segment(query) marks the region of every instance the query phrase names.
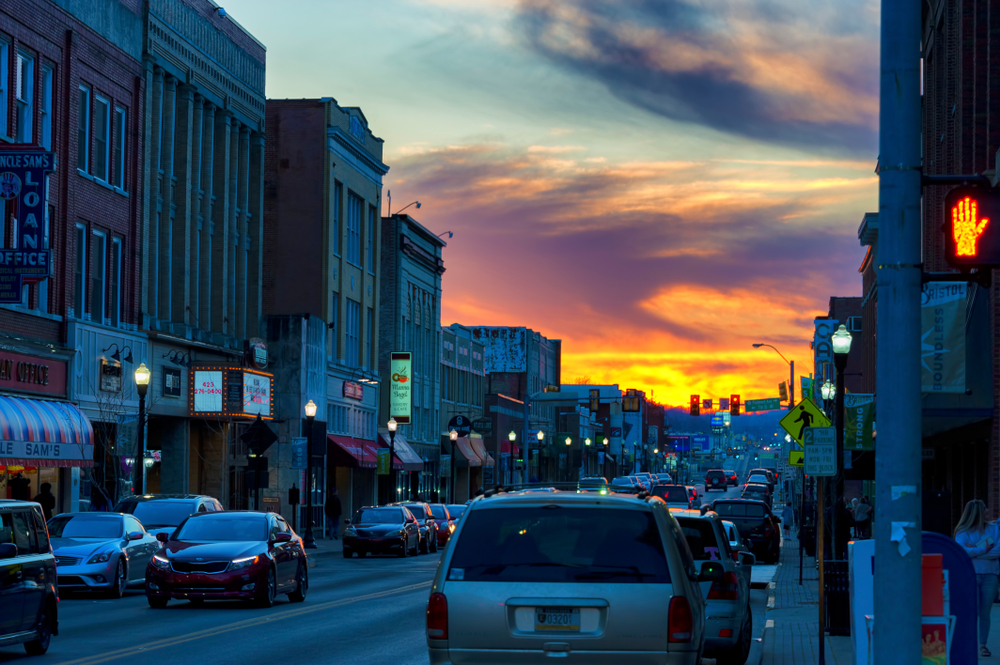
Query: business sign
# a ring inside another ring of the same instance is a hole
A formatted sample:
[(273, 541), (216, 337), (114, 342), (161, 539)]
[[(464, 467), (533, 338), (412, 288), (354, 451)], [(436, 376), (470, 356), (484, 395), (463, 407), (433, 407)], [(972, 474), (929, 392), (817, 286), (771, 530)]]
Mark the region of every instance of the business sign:
[(455, 430), (459, 437), (468, 437), (471, 431), (472, 422), (469, 418), (459, 415), (451, 418), (448, 423), (448, 432)]
[(247, 340), (245, 348), (246, 352), (246, 360), (258, 369), (266, 369), (268, 362), (268, 349), (265, 341), (259, 338), (252, 338)]
[(766, 399), (748, 400), (744, 401), (745, 412), (753, 412), (773, 410), (779, 410), (781, 407), (779, 398), (764, 398)]
[(58, 395), (65, 395), (67, 381), (66, 362), (43, 358), (16, 353), (0, 352), (0, 390)]
[(22, 286), (48, 279), (51, 271), (51, 253), (47, 246), (46, 221), (46, 211), (48, 179), (46, 174), (54, 171), (55, 154), (25, 145), (0, 146), (0, 198), (3, 202), (3, 208), (0, 213), (14, 218), (12, 248), (0, 250), (0, 303), (22, 303)]
[(307, 445), (308, 439), (305, 437), (293, 437), (291, 440), (291, 469), (307, 469)]
[(691, 437), (691, 446), (694, 451), (700, 450), (704, 452), (711, 450), (711, 441), (708, 435), (702, 434), (696, 434)]
[(850, 393), (845, 396), (845, 440), (844, 444), (845, 450), (874, 450), (873, 434), (875, 410), (875, 396), (871, 394), (858, 394)]
[(814, 359), (816, 366), (824, 362), (833, 363), (833, 352), (831, 338), (832, 334), (838, 329), (839, 321), (827, 318), (818, 318), (814, 320), (814, 338), (813, 342), (814, 350)]
[(207, 371), (192, 371), (193, 383), (192, 393), (193, 399), (193, 412), (198, 413), (218, 413), (223, 411), (223, 370), (211, 370)]
[(668, 436), (667, 439), (668, 445), (674, 450), (681, 452), (688, 452), (691, 448), (691, 438), (688, 436)]
[(377, 475), (389, 475), (390, 471), (390, 448), (377, 448)]
[(242, 413), (246, 415), (258, 415), (270, 417), (271, 413), (271, 376), (243, 371), (243, 408)]
[(189, 390), (190, 395), (189, 410), (191, 416), (208, 416), (222, 418), (259, 416), (264, 419), (271, 419), (273, 415), (271, 396), (273, 392), (273, 375), (245, 368), (221, 367), (198, 367), (189, 372), (190, 381)]
[(363, 385), (359, 383), (351, 381), (343, 381), (343, 397), (359, 400), (363, 400), (364, 396), (364, 392)]
[(967, 286), (966, 282), (931, 282), (924, 285), (921, 297), (921, 391), (928, 393), (966, 393), (966, 324)]
[(412, 364), (412, 354), (408, 352), (391, 352), (390, 363), (391, 380), (390, 385), (390, 417), (400, 424), (409, 424), (411, 420), (412, 390), (411, 370)]
[(711, 426), (716, 427), (723, 427), (725, 424), (724, 416), (724, 412), (720, 412), (712, 413), (711, 418)]
[(834, 476), (837, 472), (836, 441), (836, 430), (832, 427), (807, 427), (803, 435), (805, 448), (805, 474), (816, 476)]
[(493, 433), (493, 423), (491, 419), (487, 418), (481, 418), (472, 422), (472, 429), (484, 437), (490, 437)]

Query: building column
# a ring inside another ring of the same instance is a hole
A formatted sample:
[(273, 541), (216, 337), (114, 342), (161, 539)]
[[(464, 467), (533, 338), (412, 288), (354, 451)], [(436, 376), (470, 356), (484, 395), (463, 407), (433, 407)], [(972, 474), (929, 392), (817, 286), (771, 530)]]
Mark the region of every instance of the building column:
[(182, 83), (177, 90), (174, 137), (174, 172), (176, 183), (172, 182), (173, 198), (172, 233), (171, 272), (173, 276), (170, 321), (179, 324), (190, 325), (190, 302), (192, 238), (192, 205), (198, 168), (197, 156), (194, 152), (195, 139), (194, 108), (194, 88)]
[(234, 119), (230, 128), (229, 175), (229, 207), (227, 219), (227, 251), (231, 252), (226, 268), (225, 278), (227, 283), (228, 295), (226, 302), (227, 317), (222, 331), (228, 336), (235, 336), (237, 328), (237, 309), (236, 305), (238, 284), (237, 280), (240, 249), (240, 230), (238, 222), (240, 215), (240, 210), (239, 183), (240, 185), (239, 151), (240, 147), (239, 134), (241, 123)]
[(203, 119), (204, 124), (203, 131), (203, 167), (201, 221), (201, 246), (200, 253), (201, 259), (197, 269), (200, 273), (199, 282), (199, 302), (198, 329), (209, 332), (212, 328), (212, 309), (213, 297), (212, 270), (214, 259), (213, 249), (214, 221), (214, 184), (216, 129), (216, 105), (207, 102)]
[[(145, 176), (143, 187), (145, 191), (144, 212), (144, 227), (142, 253), (142, 266), (143, 275), (142, 284), (141, 313), (147, 317), (156, 318), (158, 314), (159, 274), (157, 267), (159, 252), (160, 178), (159, 163), (162, 151), (161, 138), (164, 74), (162, 69), (151, 65), (147, 65), (147, 102), (147, 130)], [(139, 325), (149, 325), (148, 321), (140, 320)]]
[(263, 269), (262, 263), (263, 231), (263, 220), (264, 137), (261, 132), (254, 132), (250, 138), (250, 157), (249, 192), (247, 205), (249, 222), (247, 235), (248, 259), (247, 331), (248, 336), (263, 336), (262, 325), (262, 291), (261, 284)]
[(212, 259), (211, 304), (211, 324), (206, 328), (213, 333), (226, 333), (229, 314), (228, 305), (229, 300), (228, 265), (229, 260), (230, 228), (229, 218), (232, 201), (230, 194), (231, 160), (230, 153), (232, 114), (220, 108), (220, 112), (215, 115), (214, 184), (213, 192), (215, 197), (212, 213), (212, 221), (214, 226)]
[(202, 235), (204, 226), (202, 218), (203, 188), (203, 181), (205, 174), (204, 135), (204, 98), (200, 95), (195, 95), (194, 101), (192, 127), (193, 145), (193, 174), (194, 180), (191, 193), (190, 224), (190, 236), (191, 260), (188, 265), (189, 278), (187, 295), (188, 305), (185, 323), (192, 327), (198, 327), (200, 314), (200, 287)]
[(247, 335), (248, 281), (248, 260), (250, 244), (250, 239), (248, 234), (249, 202), (249, 168), (250, 128), (245, 124), (240, 127), (239, 158), (239, 211), (237, 219), (238, 243), (236, 262), (237, 269), (236, 280), (236, 317), (235, 332), (236, 336), (246, 339)]
[(160, 182), (159, 249), (156, 268), (159, 278), (159, 305), (156, 316), (162, 321), (171, 321), (172, 274), (173, 240), (173, 228), (172, 199), (175, 158), (175, 146), (174, 141), (176, 118), (176, 109), (177, 79), (167, 74), (163, 94), (160, 168), (162, 176)]

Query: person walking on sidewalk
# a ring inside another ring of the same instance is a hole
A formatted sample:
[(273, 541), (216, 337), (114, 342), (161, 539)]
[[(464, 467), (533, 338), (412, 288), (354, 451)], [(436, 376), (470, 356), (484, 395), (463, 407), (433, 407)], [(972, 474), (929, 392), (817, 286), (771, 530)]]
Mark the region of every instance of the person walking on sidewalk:
[(980, 655), (987, 658), (991, 654), (986, 645), (991, 627), (990, 616), (992, 606), (998, 591), (998, 574), (1000, 574), (1000, 542), (1000, 533), (996, 524), (986, 522), (986, 504), (981, 500), (971, 500), (967, 504), (955, 531), (955, 540), (971, 556), (976, 575), (978, 596)]
[(342, 504), (337, 490), (334, 486), (331, 490), (324, 509), (328, 524), (328, 529), (332, 536), (335, 540), (339, 539), (339, 532), (340, 520), (342, 513)]
[(795, 511), (790, 504), (785, 504), (781, 514), (781, 519), (784, 530), (784, 534), (786, 538), (789, 536), (791, 527), (793, 523)]
[(860, 502), (856, 505), (854, 512), (856, 539), (866, 539), (870, 538), (870, 527), (871, 507), (868, 502), (867, 497), (863, 497)]

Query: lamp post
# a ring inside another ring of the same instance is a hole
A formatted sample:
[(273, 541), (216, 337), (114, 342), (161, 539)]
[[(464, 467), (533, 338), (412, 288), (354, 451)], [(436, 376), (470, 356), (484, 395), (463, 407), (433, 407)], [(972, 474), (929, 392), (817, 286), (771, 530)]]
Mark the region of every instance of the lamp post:
[(398, 488), (396, 485), (396, 476), (394, 468), (394, 441), (396, 432), (398, 425), (394, 418), (391, 417), (387, 423), (387, 428), (389, 432), (390, 442), (389, 469), (389, 477), (390, 483), (389, 491), (394, 494), (392, 501), (398, 500)]
[[(540, 468), (541, 452), (541, 448), (546, 434), (541, 429), (536, 433), (539, 447), (538, 454), (539, 466)], [(529, 468), (530, 460), (530, 450), (525, 452), (526, 457), (525, 460), (526, 478), (530, 479), (530, 466)], [(539, 477), (540, 475), (540, 469), (539, 471)]]
[[(515, 444), (517, 437), (516, 432), (512, 430), (508, 435), (508, 439), (510, 444), (510, 455), (509, 459), (514, 460), (513, 452), (513, 448)], [(497, 481), (497, 487), (499, 487), (499, 479), (495, 473), (495, 477)], [(501, 458), (498, 451), (497, 463), (499, 466), (499, 461)], [(506, 476), (504, 480), (506, 483)]]
[(145, 467), (145, 400), (151, 376), (150, 370), (142, 363), (134, 370), (134, 378), (139, 399), (136, 448), (136, 452), (133, 465), (133, 491), (136, 495), (145, 493), (145, 480), (146, 476)]
[(831, 337), (836, 373), (835, 415), (836, 431), (836, 472), (834, 487), (834, 501), (839, 502), (834, 505), (832, 526), (833, 530), (832, 546), (833, 559), (839, 558), (838, 553), (844, 549), (845, 543), (840, 542), (837, 533), (837, 514), (844, 489), (844, 476), (843, 469), (844, 461), (845, 387), (844, 376), (852, 339), (851, 335), (844, 325), (840, 325), (838, 329)]
[(451, 443), (451, 458), (450, 481), (450, 496), (452, 502), (456, 502), (455, 495), (455, 467), (457, 462), (456, 447), (456, 443), (458, 438), (458, 434), (456, 430), (452, 429), (449, 433), (449, 439)]
[(310, 399), (306, 404), (304, 408), (307, 425), (307, 470), (306, 485), (305, 489), (307, 494), (306, 521), (306, 531), (304, 541), (304, 547), (308, 549), (317, 549), (313, 531), (313, 502), (313, 479), (312, 456), (312, 444), (313, 424), (317, 409), (317, 405)]
[(609, 444), (609, 439), (605, 435), (602, 442), (605, 448), (604, 466), (600, 469), (602, 477), (605, 474), (607, 466), (607, 459), (608, 455), (607, 451)]
[(589, 471), (589, 454), (590, 452), (589, 447), (592, 443), (592, 441), (589, 437), (585, 439), (585, 444), (588, 448), (584, 448), (585, 456), (582, 462), (583, 476), (588, 475)]

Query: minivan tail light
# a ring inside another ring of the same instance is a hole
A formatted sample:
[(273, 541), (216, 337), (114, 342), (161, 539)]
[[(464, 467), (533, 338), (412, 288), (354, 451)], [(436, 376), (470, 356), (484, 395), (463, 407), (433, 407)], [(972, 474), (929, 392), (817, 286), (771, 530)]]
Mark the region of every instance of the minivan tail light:
[(674, 596), (670, 601), (668, 613), (668, 643), (684, 643), (691, 642), (693, 638), (693, 617), (690, 605), (686, 597), (680, 596)]
[(428, 639), (438, 639), (443, 640), (448, 639), (448, 613), (447, 600), (444, 594), (438, 593), (432, 593), (428, 602), (426, 614), (426, 630)]
[(726, 572), (722, 581), (713, 583), (708, 594), (707, 599), (712, 600), (738, 600), (738, 593), (739, 583), (735, 573), (731, 572)]

